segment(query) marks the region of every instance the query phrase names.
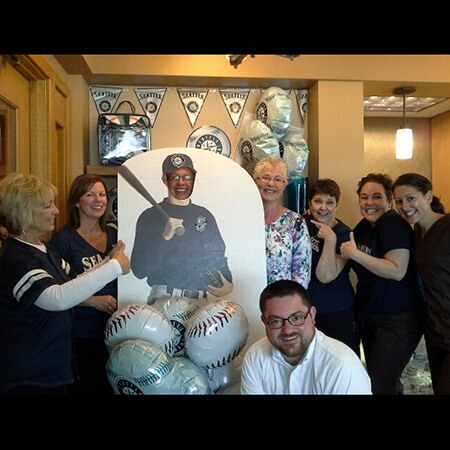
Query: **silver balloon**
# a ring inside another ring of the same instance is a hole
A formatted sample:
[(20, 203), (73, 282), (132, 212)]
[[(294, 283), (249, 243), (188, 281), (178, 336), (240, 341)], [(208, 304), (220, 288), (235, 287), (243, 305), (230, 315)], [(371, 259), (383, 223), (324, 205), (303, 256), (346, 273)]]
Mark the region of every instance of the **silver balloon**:
[(214, 393), (220, 393), (229, 387), (235, 384), (240, 382), (242, 369), (243, 358), (240, 354), (234, 360), (227, 364), (221, 367), (216, 368), (208, 369), (209, 386), (210, 386)]
[(115, 346), (112, 350), (106, 365), (106, 371), (108, 379), (115, 393), (121, 395), (141, 395), (180, 394), (184, 393), (184, 381), (183, 374), (173, 358), (168, 355), (158, 346), (149, 342), (138, 340), (127, 340)]
[(164, 316), (168, 318), (174, 330), (175, 335), (173, 356), (181, 356), (185, 354), (185, 340), (184, 336), (186, 329), (187, 321), (192, 318), (199, 308), (197, 304), (184, 298), (178, 297), (167, 297), (165, 298), (160, 298), (156, 299), (152, 306), (164, 314)]
[(260, 121), (258, 120), (253, 120), (247, 125), (238, 142), (237, 147), (241, 153), (246, 163), (255, 162), (267, 156), (280, 156), (279, 144), (269, 127)]
[(214, 393), (209, 384), (207, 369), (204, 368), (195, 364), (187, 357), (175, 357), (174, 359), (182, 374), (184, 385), (183, 393), (187, 395), (210, 395)]
[(174, 352), (175, 332), (168, 318), (158, 310), (152, 306), (145, 304), (129, 304), (113, 313), (108, 320), (105, 328), (104, 339), (109, 353), (114, 346), (126, 340), (133, 339), (138, 339), (156, 344), (165, 352), (172, 356)]
[(292, 180), (301, 177), (309, 156), (309, 150), (306, 142), (303, 136), (303, 129), (295, 127), (291, 127), (281, 141), (281, 145), (283, 150), (283, 157), (288, 167), (290, 180)]
[(263, 92), (256, 107), (256, 118), (268, 126), (272, 131), (275, 138), (280, 141), (286, 133), (291, 123), (292, 111), (292, 103), (289, 94), (284, 89), (277, 87), (270, 87)]

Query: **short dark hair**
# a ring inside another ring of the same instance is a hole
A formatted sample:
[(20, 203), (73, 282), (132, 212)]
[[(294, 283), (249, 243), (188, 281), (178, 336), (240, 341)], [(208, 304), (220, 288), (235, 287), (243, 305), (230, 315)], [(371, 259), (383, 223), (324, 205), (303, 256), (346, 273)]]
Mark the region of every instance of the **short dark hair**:
[(311, 201), (315, 195), (322, 194), (327, 194), (331, 197), (333, 197), (336, 199), (336, 203), (339, 203), (341, 191), (339, 186), (334, 180), (327, 178), (323, 178), (315, 181), (310, 187), (308, 199)]
[(263, 315), (266, 308), (266, 302), (271, 299), (275, 297), (284, 297), (288, 296), (297, 295), (301, 297), (304, 305), (308, 308), (310, 308), (312, 304), (311, 299), (306, 289), (302, 285), (297, 282), (293, 280), (278, 280), (266, 286), (260, 295), (259, 304), (260, 310)]
[(369, 173), (360, 180), (358, 184), (357, 191), (358, 196), (360, 195), (362, 188), (366, 183), (371, 182), (377, 183), (382, 185), (385, 191), (386, 197), (390, 203), (393, 199), (393, 191), (392, 186), (393, 182), (391, 177), (387, 174), (377, 173)]

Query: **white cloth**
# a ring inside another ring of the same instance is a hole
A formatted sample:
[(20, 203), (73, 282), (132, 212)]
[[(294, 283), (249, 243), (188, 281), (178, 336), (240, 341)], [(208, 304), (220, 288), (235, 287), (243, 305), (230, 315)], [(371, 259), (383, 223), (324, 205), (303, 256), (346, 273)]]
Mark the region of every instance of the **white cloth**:
[(79, 275), (74, 279), (60, 285), (56, 284), (45, 289), (37, 299), (34, 304), (43, 309), (50, 311), (64, 311), (73, 307), (84, 301), (111, 281), (115, 280), (119, 276), (123, 273), (119, 262), (115, 259), (106, 258), (101, 264)]
[(318, 329), (302, 361), (298, 365), (293, 366), (286, 362), (279, 350), (275, 349), (266, 337), (254, 343), (245, 354), (242, 368), (241, 387), (241, 394), (371, 394), (371, 381), (363, 364), (356, 354), (348, 346), (337, 340), (327, 336)]

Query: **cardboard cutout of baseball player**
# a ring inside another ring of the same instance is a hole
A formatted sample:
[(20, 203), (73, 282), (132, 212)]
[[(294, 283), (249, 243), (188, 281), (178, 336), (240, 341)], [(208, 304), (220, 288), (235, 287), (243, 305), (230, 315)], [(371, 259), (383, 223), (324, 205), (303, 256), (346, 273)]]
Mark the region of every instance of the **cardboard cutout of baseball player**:
[(235, 301), (243, 307), (250, 324), (249, 337), (246, 347), (264, 335), (264, 331), (260, 324), (259, 295), (266, 284), (265, 242), (263, 209), (260, 195), (253, 180), (245, 169), (235, 162), (219, 154), (199, 149), (178, 147), (154, 150), (135, 156), (124, 163), (119, 170), (118, 181), (118, 216), (119, 238), (126, 243), (132, 266), (132, 272), (119, 280), (119, 308), (131, 303), (151, 303), (159, 296), (169, 295), (182, 297), (200, 304), (213, 300), (228, 299)]

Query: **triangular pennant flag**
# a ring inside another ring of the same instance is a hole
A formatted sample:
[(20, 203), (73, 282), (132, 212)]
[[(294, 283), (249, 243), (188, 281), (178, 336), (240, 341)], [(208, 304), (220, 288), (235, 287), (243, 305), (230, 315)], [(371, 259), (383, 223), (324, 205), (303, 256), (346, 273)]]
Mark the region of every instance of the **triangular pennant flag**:
[(209, 92), (209, 89), (197, 88), (177, 88), (178, 92), (192, 127), (194, 126), (196, 122), (204, 103)]
[(303, 122), (305, 121), (306, 114), (307, 110), (308, 98), (308, 90), (306, 89), (296, 89), (295, 92), (299, 108)]
[(167, 88), (135, 88), (134, 90), (137, 97), (143, 109), (150, 120), (151, 126), (153, 128), (155, 122)]
[(235, 128), (237, 127), (239, 121), (245, 106), (247, 100), (249, 95), (250, 89), (219, 89), (223, 101), (226, 107)]
[(90, 86), (91, 95), (96, 105), (97, 110), (99, 114), (108, 113), (112, 111), (123, 89), (123, 88), (110, 87), (98, 86)]

